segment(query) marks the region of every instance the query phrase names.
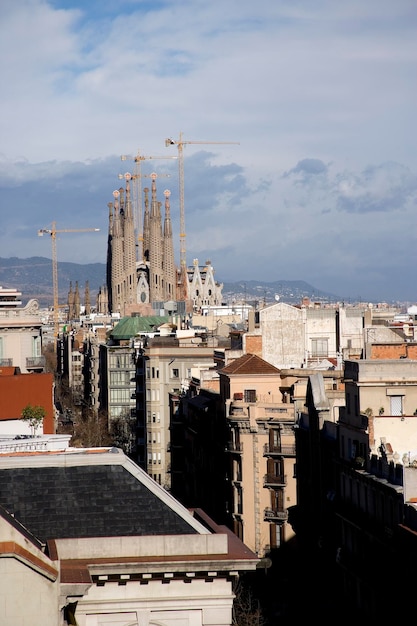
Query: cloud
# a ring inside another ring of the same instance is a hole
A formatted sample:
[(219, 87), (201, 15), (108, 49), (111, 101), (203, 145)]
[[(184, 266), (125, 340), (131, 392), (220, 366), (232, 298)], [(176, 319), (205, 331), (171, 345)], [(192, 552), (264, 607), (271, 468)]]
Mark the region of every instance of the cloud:
[[(2, 218), (1, 256), (44, 255), (48, 247), (35, 233), (54, 220), (62, 227), (101, 227), (99, 235), (82, 238), (89, 245), (78, 245), (75, 237), (61, 237), (57, 248), (61, 259), (91, 262), (105, 259), (108, 206), (113, 190), (122, 184), (117, 175), (136, 168), (132, 158), (122, 163), (119, 155), (175, 156), (178, 148), (165, 148), (165, 137), (184, 138), (184, 166), (187, 248), (190, 257), (211, 257), (217, 276), (232, 279), (301, 279), (325, 290), (416, 299), (411, 270), (416, 241), (414, 233), (417, 164), (413, 129), (417, 97), (415, 29), (416, 21), (415, 1), (357, 0), (347, 3), (271, 0), (231, 0), (226, 3), (186, 0), (149, 2), (122, 0), (116, 3), (105, 0), (4, 0), (0, 7), (0, 77), (3, 87), (0, 105), (0, 206)], [(157, 158), (141, 163), (144, 176), (154, 169), (159, 174), (158, 193), (170, 187), (174, 232), (179, 228), (178, 160)]]
[(416, 205), (417, 195), (417, 177), (409, 168), (396, 163), (382, 163), (384, 164), (369, 166), (358, 174), (346, 173), (339, 174), (337, 182), (338, 198), (338, 209), (352, 213), (401, 211), (409, 204)]
[(293, 174), (294, 175), (300, 174), (303, 176), (308, 176), (312, 175), (325, 174), (328, 169), (327, 165), (319, 159), (309, 158), (305, 158), (298, 162), (295, 167), (288, 171), (284, 173), (283, 177), (287, 177)]

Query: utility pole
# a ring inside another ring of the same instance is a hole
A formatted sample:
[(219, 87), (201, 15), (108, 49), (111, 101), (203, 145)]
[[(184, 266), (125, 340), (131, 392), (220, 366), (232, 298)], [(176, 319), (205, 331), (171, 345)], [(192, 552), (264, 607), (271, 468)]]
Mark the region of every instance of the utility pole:
[(186, 237), (185, 230), (185, 219), (184, 196), (184, 172), (183, 149), (186, 144), (198, 144), (202, 145), (209, 144), (234, 144), (239, 145), (239, 142), (192, 141), (185, 141), (182, 137), (182, 132), (180, 132), (179, 139), (175, 140), (168, 138), (165, 141), (165, 146), (168, 147), (172, 145), (176, 145), (178, 149), (179, 169), (179, 185), (180, 207), (180, 261), (181, 269), (184, 273), (186, 269), (186, 245), (185, 241)]
[(56, 223), (55, 220), (52, 224), (52, 228), (48, 229), (38, 229), (38, 236), (42, 236), (45, 234), (51, 235), (52, 245), (52, 261), (53, 283), (53, 308), (54, 330), (54, 350), (56, 350), (56, 342), (59, 332), (59, 313), (58, 309), (59, 307), (58, 300), (59, 296), (58, 287), (58, 271), (57, 254), (56, 237), (57, 233), (76, 232), (97, 232), (101, 229), (97, 228), (73, 229), (56, 229)]

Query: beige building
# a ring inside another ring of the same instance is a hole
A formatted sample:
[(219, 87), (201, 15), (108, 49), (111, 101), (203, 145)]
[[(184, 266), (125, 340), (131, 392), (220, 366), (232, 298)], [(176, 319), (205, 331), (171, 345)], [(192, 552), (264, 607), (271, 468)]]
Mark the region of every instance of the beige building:
[[(417, 361), (406, 359), (386, 360), (372, 360), (350, 361), (345, 363), (346, 415), (357, 415), (359, 420), (367, 416), (370, 452), (379, 455), (383, 453), (391, 460), (402, 462), (417, 461), (417, 443), (415, 436), (417, 421)], [(350, 437), (348, 429), (344, 435), (347, 452), (352, 458), (356, 455), (364, 456), (362, 449), (358, 452), (356, 442)]]
[(231, 626), (236, 584), (241, 573), (255, 570), (260, 559), (229, 531), (219, 527), (200, 510), (189, 510), (184, 507), (119, 450), (106, 448), (82, 449), (67, 448), (45, 451), (0, 454), (0, 623), (4, 626), (39, 624), (54, 626), (73, 624), (80, 626), (215, 626)]
[(0, 287), (0, 366), (19, 368), (21, 373), (42, 372), (45, 364), (45, 360), (42, 354), (42, 321), (37, 300), (31, 299), (24, 307), (20, 299), (22, 294), (15, 289)]
[(292, 527), (287, 524), (287, 508), (296, 503), (294, 426), (295, 422), (294, 403), (285, 402), (281, 390), (281, 379), (279, 370), (259, 357), (249, 354), (236, 359), (219, 371), (220, 381), (220, 394), (224, 401), (231, 434), (229, 449), (231, 462), (231, 512), (235, 533), (253, 550), (260, 556), (279, 546), (293, 535)]
[(146, 365), (146, 426), (147, 472), (159, 483), (169, 489), (171, 482), (170, 422), (170, 409), (169, 400), (170, 394), (186, 390), (192, 377), (200, 379), (206, 371), (212, 370), (215, 366), (213, 358), (213, 347), (191, 342), (192, 338), (184, 339), (180, 341), (174, 338), (155, 338), (149, 340), (145, 349)]
[(318, 364), (324, 359), (338, 360), (341, 366), (342, 359), (351, 358), (361, 358), (364, 347), (364, 335), (363, 331), (365, 311), (365, 307), (346, 307), (342, 305), (326, 306), (315, 305), (308, 302), (299, 307), (281, 302), (259, 309), (259, 325), (250, 327), (244, 339), (244, 350), (248, 351), (247, 346), (254, 346), (254, 337), (261, 336), (260, 356), (277, 367), (287, 369), (292, 368), (311, 367)]

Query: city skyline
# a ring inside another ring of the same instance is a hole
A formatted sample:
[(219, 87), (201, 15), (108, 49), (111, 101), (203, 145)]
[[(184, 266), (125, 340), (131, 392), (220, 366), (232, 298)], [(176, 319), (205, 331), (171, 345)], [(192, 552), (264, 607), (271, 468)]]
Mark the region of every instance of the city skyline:
[[(6, 88), (1, 105), (0, 189), (3, 227), (0, 236), (0, 257), (50, 256), (50, 243), (36, 233), (55, 221), (58, 228), (101, 228), (99, 233), (61, 235), (58, 242), (58, 260), (82, 263), (106, 262), (108, 205), (121, 182), (117, 175), (134, 170), (134, 155), (174, 157), (178, 147), (165, 145), (165, 140), (184, 138), (185, 223), (187, 262), (211, 260), (219, 282), (303, 280), (322, 291), (367, 299), (417, 301), (413, 272), (416, 244), (415, 213), (417, 182), (413, 127), (417, 90), (414, 75), (417, 53), (414, 42), (417, 10), (411, 0), (354, 2), (346, 6), (327, 2), (307, 3), (232, 1), (226, 4), (186, 1), (149, 3), (122, 1), (115, 5), (105, 2), (23, 0), (19, 4), (6, 0), (0, 10), (1, 77)], [(171, 189), (171, 210), (177, 263), (179, 259), (179, 213), (178, 160), (171, 158), (143, 161), (142, 174), (158, 173), (158, 196), (162, 202), (164, 189)]]

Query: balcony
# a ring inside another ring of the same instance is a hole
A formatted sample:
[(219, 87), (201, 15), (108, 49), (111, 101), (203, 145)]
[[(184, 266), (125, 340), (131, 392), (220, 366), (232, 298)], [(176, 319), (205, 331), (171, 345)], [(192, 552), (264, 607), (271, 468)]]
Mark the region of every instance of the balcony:
[(239, 442), (238, 443), (234, 442), (228, 442), (226, 450), (229, 452), (233, 453), (242, 454), (243, 450), (243, 444)]
[(264, 487), (272, 488), (277, 487), (285, 487), (287, 484), (287, 476), (282, 474), (281, 475), (269, 474), (264, 475), (264, 479), (263, 483)]
[(264, 510), (264, 521), (278, 523), (285, 523), (288, 519), (288, 512), (285, 510), (277, 510), (269, 508)]
[(12, 367), (13, 365), (13, 359), (3, 358), (5, 359), (0, 359), (0, 367)]
[(269, 456), (273, 457), (275, 456), (279, 456), (296, 457), (296, 448), (295, 444), (276, 444), (272, 445), (266, 444), (265, 443), (264, 448), (263, 456)]
[(26, 369), (29, 370), (43, 370), (45, 366), (45, 357), (43, 356), (39, 356), (37, 357), (30, 357), (26, 358)]
[(229, 411), (229, 416), (234, 418), (235, 419), (247, 419), (249, 415), (248, 408), (247, 404), (243, 404), (242, 402), (237, 402), (235, 401), (230, 404)]

